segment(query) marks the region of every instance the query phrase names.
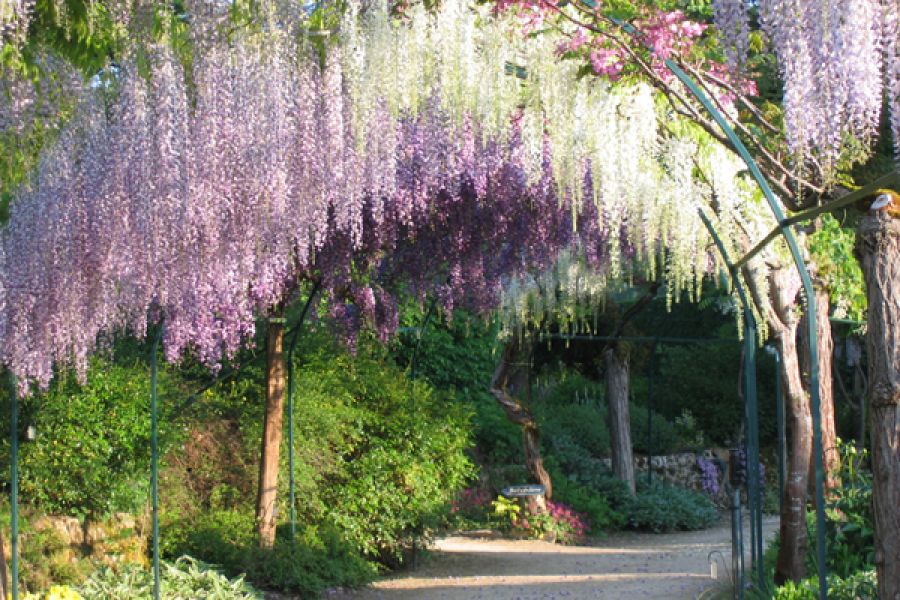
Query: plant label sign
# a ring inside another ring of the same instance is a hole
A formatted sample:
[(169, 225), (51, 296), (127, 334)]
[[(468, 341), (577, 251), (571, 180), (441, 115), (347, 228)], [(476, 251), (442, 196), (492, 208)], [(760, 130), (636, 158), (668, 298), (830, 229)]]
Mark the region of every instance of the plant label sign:
[(536, 484), (529, 484), (525, 485), (521, 485), (509, 486), (501, 490), (501, 495), (508, 498), (530, 496), (541, 496), (545, 494), (545, 486)]

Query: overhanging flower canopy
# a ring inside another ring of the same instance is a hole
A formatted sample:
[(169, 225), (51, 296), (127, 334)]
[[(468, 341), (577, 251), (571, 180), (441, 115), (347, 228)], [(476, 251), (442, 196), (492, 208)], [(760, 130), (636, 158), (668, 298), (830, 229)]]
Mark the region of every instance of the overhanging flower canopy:
[(370, 321), (384, 336), (396, 327), (396, 295), (436, 292), (448, 310), (463, 300), (483, 311), (496, 308), (502, 282), (515, 275), (547, 267), (560, 251), (577, 244), (590, 266), (615, 276), (643, 264), (651, 276), (665, 265), (674, 288), (695, 283), (709, 269), (708, 239), (695, 214), (713, 198), (734, 208), (729, 219), (742, 220), (755, 193), (735, 168), (711, 162), (712, 177), (698, 178), (697, 150), (709, 145), (687, 127), (661, 126), (670, 119), (649, 88), (639, 84), (609, 84), (578, 77), (575, 66), (556, 60), (557, 39), (549, 35), (523, 39), (508, 35), (509, 22), (458, 0), (448, 0), (435, 15), (414, 8), (397, 20), (385, 4), (350, 4), (334, 35), (311, 37), (302, 29), (277, 23), (198, 41), (188, 62), (167, 43), (145, 45), (123, 60), (116, 93), (89, 95), (55, 144), (46, 151), (30, 185), (19, 189), (2, 242), (2, 359), (23, 381), (49, 382), (55, 363), (72, 364), (81, 373), (98, 340), (126, 330), (143, 336), (149, 319), (166, 315), (165, 350), (173, 361), (190, 346), (211, 366), (237, 349), (254, 330), (254, 318), (286, 304), (304, 281), (318, 281), (331, 302), (333, 316), (351, 331)]

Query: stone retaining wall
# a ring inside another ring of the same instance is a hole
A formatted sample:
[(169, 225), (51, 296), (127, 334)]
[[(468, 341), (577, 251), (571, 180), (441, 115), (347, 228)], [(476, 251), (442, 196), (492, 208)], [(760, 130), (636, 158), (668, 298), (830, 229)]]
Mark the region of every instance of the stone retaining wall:
[[(649, 460), (653, 475), (653, 479), (667, 482), (680, 488), (689, 489), (702, 492), (703, 488), (700, 479), (701, 472), (697, 464), (697, 457), (701, 456), (709, 460), (716, 458), (724, 460), (727, 465), (728, 453), (727, 449), (708, 449), (699, 454), (693, 452), (651, 457), (653, 458)], [(648, 456), (635, 455), (633, 458), (635, 475), (636, 479), (642, 476), (646, 479), (648, 467)], [(603, 459), (604, 464), (611, 469), (611, 459)]]

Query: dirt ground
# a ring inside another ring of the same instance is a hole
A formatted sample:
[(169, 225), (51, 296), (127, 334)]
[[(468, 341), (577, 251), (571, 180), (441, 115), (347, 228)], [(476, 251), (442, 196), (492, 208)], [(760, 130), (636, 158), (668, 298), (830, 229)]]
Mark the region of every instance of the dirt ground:
[[(707, 598), (715, 585), (729, 584), (731, 571), (731, 526), (726, 520), (714, 528), (697, 532), (665, 534), (618, 534), (594, 541), (590, 546), (568, 547), (537, 541), (520, 541), (496, 538), (488, 532), (457, 535), (438, 540), (424, 563), (415, 571), (397, 573), (364, 589), (354, 591), (332, 590), (325, 596), (330, 600), (501, 600), (620, 598), (696, 598), (705, 591)], [(763, 521), (764, 539), (767, 545), (779, 523), (775, 516)], [(749, 553), (749, 524), (744, 522), (745, 550)], [(711, 561), (716, 562), (717, 579), (711, 577)]]

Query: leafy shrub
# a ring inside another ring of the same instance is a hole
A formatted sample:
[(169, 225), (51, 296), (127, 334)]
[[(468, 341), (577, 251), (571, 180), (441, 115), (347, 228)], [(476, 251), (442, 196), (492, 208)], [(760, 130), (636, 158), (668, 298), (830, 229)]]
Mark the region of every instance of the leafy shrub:
[[(128, 367), (105, 363), (96, 358), (91, 363), (86, 383), (82, 385), (71, 375), (55, 383), (49, 392), (23, 399), (20, 422), (32, 421), (37, 426), (37, 439), (19, 446), (19, 491), (21, 501), (52, 514), (101, 517), (114, 511), (139, 512), (145, 505), (150, 458), (149, 375), (142, 366)], [(163, 411), (160, 416), (160, 440), (164, 446), (178, 432), (173, 419)], [(0, 453), (9, 461), (10, 441), (7, 435), (0, 440)], [(9, 426), (9, 408), (3, 410), (6, 431)], [(167, 388), (167, 377), (160, 379), (161, 395)], [(8, 386), (3, 386), (4, 403), (9, 403)]]
[(557, 468), (551, 468), (550, 473), (553, 486), (553, 496), (555, 500), (570, 506), (576, 512), (585, 514), (589, 520), (591, 533), (599, 533), (619, 526), (624, 522), (624, 517), (612, 508), (608, 499), (580, 482), (567, 477)]
[[(874, 569), (874, 518), (872, 510), (872, 473), (859, 467), (859, 462), (867, 460), (868, 451), (864, 450), (860, 453), (855, 446), (838, 440), (837, 445), (839, 466), (836, 474), (841, 484), (828, 491), (825, 527), (827, 567), (828, 572), (846, 578), (858, 572)], [(811, 559), (816, 556), (815, 542), (816, 521), (814, 512), (810, 511), (807, 515), (809, 546), (807, 556)]]
[(649, 455), (651, 432), (652, 434), (652, 455), (665, 455), (675, 450), (680, 444), (680, 438), (674, 427), (665, 418), (654, 411), (652, 415), (652, 433), (648, 424), (648, 409), (640, 404), (630, 403), (630, 415), (633, 451)]
[(258, 586), (290, 593), (313, 595), (328, 587), (341, 586), (355, 587), (371, 581), (377, 572), (376, 567), (362, 559), (354, 546), (343, 541), (338, 533), (310, 526), (301, 528), (293, 545), (287, 539), (285, 526), (279, 528), (279, 537), (273, 549), (259, 549), (252, 511), (231, 509), (201, 514), (195, 517), (167, 523), (161, 531), (160, 542), (164, 556), (179, 556), (187, 553), (209, 563), (219, 565), (223, 572), (233, 577), (242, 574)]
[[(161, 598), (165, 600), (176, 600), (182, 598), (207, 598), (211, 600), (263, 600), (264, 595), (245, 582), (243, 576), (230, 580), (210, 565), (185, 555), (179, 558), (173, 563), (162, 563), (161, 568)], [(129, 565), (116, 569), (106, 567), (95, 572), (78, 590), (84, 597), (99, 600), (118, 600), (122, 598), (133, 600), (154, 599), (154, 584), (152, 571), (135, 565)]]
[[(877, 582), (875, 569), (855, 573), (845, 578), (835, 575), (828, 575), (828, 600), (854, 600), (872, 597), (877, 589)], [(771, 596), (772, 600), (815, 600), (819, 599), (818, 577), (813, 577), (798, 583), (789, 581), (783, 586), (777, 588)]]
[(467, 488), (457, 493), (450, 506), (450, 512), (447, 525), (452, 528), (464, 530), (488, 526), (488, 516), (491, 511), (491, 504), (493, 497), (488, 491), (478, 488)]
[(558, 382), (554, 382), (550, 388), (550, 392), (545, 403), (553, 407), (577, 405), (581, 404), (588, 405), (596, 405), (601, 404), (604, 397), (603, 386), (575, 372), (563, 372)]
[(637, 493), (626, 505), (623, 510), (630, 528), (655, 532), (684, 530), (688, 531), (701, 529), (709, 527), (718, 521), (718, 514), (709, 499), (703, 494), (655, 482), (651, 485), (639, 484)]
[(605, 415), (606, 410), (605, 406), (592, 404), (571, 404), (566, 406), (560, 405), (546, 406), (542, 407), (539, 413), (542, 417), (541, 430), (551, 443), (554, 439), (564, 436), (596, 457), (602, 456), (608, 452), (610, 447), (610, 437)]

